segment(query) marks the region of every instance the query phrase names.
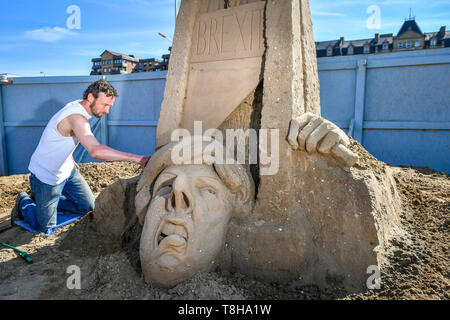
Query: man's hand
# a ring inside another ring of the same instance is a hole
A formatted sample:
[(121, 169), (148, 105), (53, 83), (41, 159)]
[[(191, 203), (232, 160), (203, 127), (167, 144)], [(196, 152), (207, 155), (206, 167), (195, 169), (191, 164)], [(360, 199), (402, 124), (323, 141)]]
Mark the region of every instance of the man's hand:
[(77, 164), (73, 158), (72, 156), (73, 162), (74, 164), (78, 171), (79, 169), (80, 171), (80, 168), (78, 164)]
[(349, 150), (346, 146), (348, 146), (350, 142), (348, 136), (339, 128), (334, 124), (327, 120), (311, 113), (306, 113), (301, 116), (292, 120), (291, 119), (287, 140), (294, 150), (306, 151), (309, 153), (313, 153), (318, 152), (325, 155), (331, 155), (346, 165), (350, 167), (354, 165), (358, 159), (358, 156)]

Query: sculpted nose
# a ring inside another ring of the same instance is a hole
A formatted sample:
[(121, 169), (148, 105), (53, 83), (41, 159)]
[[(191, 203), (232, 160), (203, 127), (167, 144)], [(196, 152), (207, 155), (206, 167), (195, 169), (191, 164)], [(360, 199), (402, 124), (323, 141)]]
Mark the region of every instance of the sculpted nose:
[(189, 187), (187, 179), (183, 175), (179, 175), (173, 183), (172, 187), (172, 191), (168, 200), (168, 210), (172, 212), (174, 211), (178, 214), (191, 214), (193, 209), (193, 199), (189, 191)]

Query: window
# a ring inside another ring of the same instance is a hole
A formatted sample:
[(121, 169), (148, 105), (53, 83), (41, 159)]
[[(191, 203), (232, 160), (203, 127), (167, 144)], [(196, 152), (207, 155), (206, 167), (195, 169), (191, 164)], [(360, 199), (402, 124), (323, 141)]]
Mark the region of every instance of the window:
[(398, 43), (398, 48), (403, 48), (403, 43), (401, 42)]
[(104, 73), (108, 72), (107, 71), (106, 67), (105, 69), (104, 67)]
[(411, 48), (411, 41), (407, 41), (406, 44), (406, 48)]
[(364, 53), (369, 53), (369, 46), (364, 46)]
[(332, 55), (332, 49), (330, 48), (327, 49), (327, 54), (328, 56)]
[(111, 68), (109, 68), (109, 72), (111, 72)]
[(382, 48), (384, 49), (382, 50), (387, 50), (388, 48), (388, 44), (386, 43), (384, 43)]
[(348, 49), (348, 53), (351, 54), (353, 54), (353, 47), (349, 47)]
[(436, 39), (432, 39), (430, 43), (431, 46), (436, 46), (437, 43)]
[(420, 41), (415, 41), (414, 47), (415, 46), (416, 47), (420, 47), (421, 44)]

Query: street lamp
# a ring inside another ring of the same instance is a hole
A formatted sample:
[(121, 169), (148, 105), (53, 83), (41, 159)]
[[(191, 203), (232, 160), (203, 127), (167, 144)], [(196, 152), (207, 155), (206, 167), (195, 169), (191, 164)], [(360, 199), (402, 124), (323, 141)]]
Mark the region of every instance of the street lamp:
[[(173, 40), (168, 37), (162, 33), (160, 32), (158, 32), (159, 35), (167, 40), (172, 43), (173, 43)], [(179, 1), (175, 0), (174, 2), (175, 6), (175, 24), (176, 26), (177, 10), (178, 7), (177, 2)]]
[(162, 37), (166, 39), (172, 43), (173, 41), (165, 35), (163, 33), (159, 32), (157, 33)]
[(175, 0), (175, 23), (176, 25), (177, 11), (177, 6), (178, 8), (177, 4), (177, 0)]

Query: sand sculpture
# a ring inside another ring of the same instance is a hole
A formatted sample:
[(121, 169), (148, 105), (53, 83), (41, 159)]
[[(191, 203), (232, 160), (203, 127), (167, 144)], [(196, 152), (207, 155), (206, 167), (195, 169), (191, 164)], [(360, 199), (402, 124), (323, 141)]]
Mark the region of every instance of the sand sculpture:
[[(390, 171), (376, 173), (358, 168), (358, 157), (348, 149), (349, 138), (333, 124), (320, 117), (320, 95), (311, 19), (308, 0), (234, 1), (212, 0), (183, 0), (178, 16), (164, 98), (157, 130), (157, 151), (138, 178), (111, 185), (97, 200), (95, 217), (98, 229), (120, 239), (133, 222), (132, 215), (142, 226), (140, 240), (140, 264), (147, 281), (155, 286), (171, 287), (197, 273), (217, 267), (242, 273), (254, 278), (283, 283), (294, 279), (321, 286), (338, 283), (353, 291), (365, 289), (368, 266), (384, 266), (384, 250), (393, 234), (402, 231), (397, 228), (400, 202)], [(203, 129), (217, 129), (225, 134), (227, 129), (252, 129), (258, 132), (259, 157), (257, 164), (173, 163), (172, 151), (180, 142), (171, 141), (172, 131), (182, 128), (195, 135), (195, 121), (202, 121)], [(272, 153), (279, 154), (277, 170), (272, 174), (262, 174), (267, 164), (262, 161), (262, 156)], [(275, 128), (280, 133), (263, 146), (261, 133)], [(120, 199), (129, 204), (113, 208), (104, 205), (112, 198)], [(104, 225), (115, 225), (111, 230)]]

